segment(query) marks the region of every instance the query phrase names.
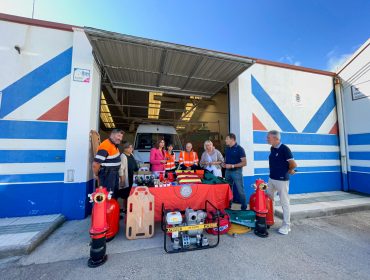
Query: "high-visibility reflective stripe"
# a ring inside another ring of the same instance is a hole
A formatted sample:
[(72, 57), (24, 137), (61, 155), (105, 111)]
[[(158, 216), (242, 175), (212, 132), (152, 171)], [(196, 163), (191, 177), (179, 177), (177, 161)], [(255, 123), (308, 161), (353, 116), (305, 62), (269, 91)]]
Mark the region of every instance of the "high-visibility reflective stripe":
[(120, 156), (120, 153), (119, 152), (114, 155), (106, 157), (108, 158), (106, 159), (113, 159)]
[(176, 167), (175, 162), (167, 162), (165, 165), (165, 169), (167, 170), (171, 170), (175, 168)]
[(98, 159), (103, 160), (103, 162), (106, 158), (102, 156), (98, 155), (96, 155), (95, 158)]
[(194, 151), (190, 153), (186, 152), (181, 152), (179, 158), (179, 162), (180, 164), (184, 164), (185, 166), (189, 167), (194, 164), (196, 164), (200, 161), (199, 160), (196, 153)]
[(103, 163), (100, 165), (109, 167), (116, 166), (120, 166), (121, 164), (121, 162), (118, 162), (114, 163)]

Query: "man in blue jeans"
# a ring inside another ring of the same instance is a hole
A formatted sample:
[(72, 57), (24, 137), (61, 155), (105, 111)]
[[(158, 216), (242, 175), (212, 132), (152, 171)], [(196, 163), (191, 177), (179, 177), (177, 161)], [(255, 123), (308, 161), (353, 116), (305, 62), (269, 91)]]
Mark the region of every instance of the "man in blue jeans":
[(225, 152), (225, 161), (222, 167), (226, 168), (225, 177), (230, 184), (234, 190), (235, 185), (241, 204), (241, 210), (246, 210), (247, 206), (246, 197), (244, 188), (243, 177), (243, 173), (242, 171), (243, 167), (247, 165), (246, 159), (246, 155), (244, 150), (241, 146), (237, 144), (235, 134), (231, 133), (226, 136), (225, 141), (227, 146)]

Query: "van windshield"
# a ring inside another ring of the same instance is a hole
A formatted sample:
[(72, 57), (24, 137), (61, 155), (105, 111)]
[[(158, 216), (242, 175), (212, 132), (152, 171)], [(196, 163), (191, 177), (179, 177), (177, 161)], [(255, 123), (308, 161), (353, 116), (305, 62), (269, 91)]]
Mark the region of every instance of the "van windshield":
[(135, 143), (135, 147), (134, 149), (138, 150), (142, 149), (146, 150), (150, 150), (156, 144), (159, 139), (164, 139), (166, 148), (168, 144), (172, 144), (174, 148), (174, 150), (182, 150), (182, 146), (178, 136), (177, 134), (168, 134), (146, 133), (138, 133), (136, 137)]

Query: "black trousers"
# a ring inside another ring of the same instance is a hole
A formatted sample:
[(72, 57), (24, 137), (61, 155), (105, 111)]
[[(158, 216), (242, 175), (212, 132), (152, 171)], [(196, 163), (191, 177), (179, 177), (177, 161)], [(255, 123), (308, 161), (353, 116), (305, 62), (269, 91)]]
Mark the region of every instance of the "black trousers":
[(118, 190), (119, 186), (119, 178), (118, 169), (108, 168), (101, 168), (99, 171), (99, 176), (100, 186), (104, 187), (106, 188), (108, 192), (113, 192), (112, 198), (118, 198), (119, 196)]

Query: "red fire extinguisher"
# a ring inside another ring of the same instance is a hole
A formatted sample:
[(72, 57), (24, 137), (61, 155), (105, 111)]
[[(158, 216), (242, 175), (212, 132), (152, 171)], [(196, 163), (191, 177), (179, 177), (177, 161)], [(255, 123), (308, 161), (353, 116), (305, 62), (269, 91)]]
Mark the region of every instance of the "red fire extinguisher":
[(253, 208), (251, 206), (251, 210), (254, 210), (256, 214), (255, 230), (254, 231), (255, 234), (260, 237), (266, 237), (268, 236), (266, 220), (267, 215), (268, 211), (266, 201), (266, 196), (265, 191), (267, 188), (267, 184), (261, 179), (257, 179), (254, 186), (255, 188), (254, 198), (250, 199), (254, 199), (254, 203)]
[(106, 241), (108, 242), (112, 240), (117, 234), (119, 230), (120, 207), (120, 206), (116, 199), (112, 198), (111, 198), (107, 200), (107, 213), (106, 211), (107, 219), (107, 227), (108, 225), (106, 236)]
[(90, 201), (94, 203), (93, 208), (91, 219), (90, 238), (91, 236), (90, 251), (90, 257), (88, 261), (88, 267), (96, 267), (101, 265), (105, 263), (107, 259), (106, 250), (106, 234), (108, 229), (107, 218), (107, 201), (109, 196), (110, 196), (105, 187), (98, 187), (95, 192), (89, 195)]

